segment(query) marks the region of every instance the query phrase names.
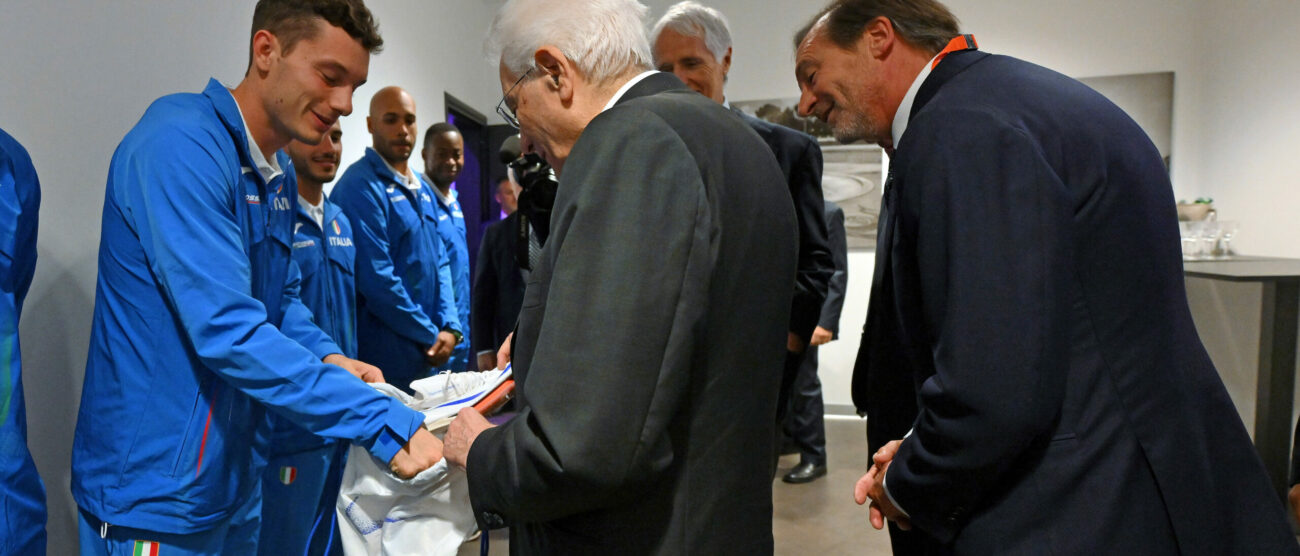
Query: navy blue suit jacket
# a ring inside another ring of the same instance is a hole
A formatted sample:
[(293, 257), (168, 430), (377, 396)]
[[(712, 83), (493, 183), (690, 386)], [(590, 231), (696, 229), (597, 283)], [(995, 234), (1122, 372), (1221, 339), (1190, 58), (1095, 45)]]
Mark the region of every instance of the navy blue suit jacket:
[(924, 82), (892, 161), (884, 198), (872, 299), (854, 384), (855, 400), (879, 426), (869, 434), (896, 437), (913, 428), (887, 472), (888, 489), (916, 526), (963, 554), (1280, 554), (1300, 552), (1252, 444), (1194, 328), (1185, 293), (1172, 188), (1160, 155), (1137, 124), (1103, 96), (1067, 77), (1023, 61), (971, 51), (949, 55)]
[(770, 148), (780, 167), (794, 203), (799, 235), (799, 255), (789, 329), (807, 343), (819, 321), (821, 310), (828, 294), (829, 283), (835, 270), (825, 216), (821, 180), (823, 168), (823, 157), (816, 139), (804, 133), (754, 117), (733, 107), (732, 111), (740, 116)]
[(495, 352), (514, 329), (523, 300), (525, 285), (515, 257), (518, 243), (516, 232), (518, 217), (517, 211), (486, 228), (480, 247), (472, 287), (472, 336), (475, 351), (491, 350)]

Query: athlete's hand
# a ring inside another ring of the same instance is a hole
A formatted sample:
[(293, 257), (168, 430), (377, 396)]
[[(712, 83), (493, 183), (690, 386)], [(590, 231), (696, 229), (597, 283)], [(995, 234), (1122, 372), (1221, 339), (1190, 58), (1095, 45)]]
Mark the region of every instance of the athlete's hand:
[(436, 343), (429, 347), (426, 353), (426, 359), (429, 364), (436, 367), (446, 363), (449, 359), (456, 344), (455, 336), (446, 331), (441, 331), (438, 335)]
[(368, 383), (383, 383), (385, 380), (381, 370), (377, 367), (361, 361), (349, 358), (341, 354), (332, 354), (325, 357), (322, 361), (325, 363), (335, 365), (343, 368), (355, 376)]
[(400, 478), (405, 479), (413, 478), (422, 471), (436, 464), (443, 456), (443, 443), (425, 428), (421, 427), (411, 437), (406, 444), (393, 458), (389, 463), (391, 472)]

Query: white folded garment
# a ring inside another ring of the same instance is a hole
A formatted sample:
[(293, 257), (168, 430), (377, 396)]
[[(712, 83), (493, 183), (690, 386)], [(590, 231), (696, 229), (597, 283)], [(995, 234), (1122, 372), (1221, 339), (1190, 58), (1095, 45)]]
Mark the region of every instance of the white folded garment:
[[(409, 555), (414, 554), (455, 555), (462, 543), (478, 530), (469, 497), (467, 480), (463, 471), (449, 467), (445, 459), (409, 480), (400, 479), (391, 474), (387, 465), (373, 458), (364, 448), (353, 446), (348, 458), (336, 507), (343, 549), (347, 555)], [(441, 374), (413, 382), (411, 386), (417, 395), (412, 396), (389, 384), (374, 384), (374, 388), (425, 414), (425, 426), (434, 429), (436, 434), (463, 407), (470, 407), (510, 377), (512, 372), (508, 366), (503, 370)]]

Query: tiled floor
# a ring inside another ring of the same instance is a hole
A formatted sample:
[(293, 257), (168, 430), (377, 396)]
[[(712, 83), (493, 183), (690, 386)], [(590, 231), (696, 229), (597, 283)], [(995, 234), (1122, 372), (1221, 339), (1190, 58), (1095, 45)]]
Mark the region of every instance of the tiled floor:
[[(867, 451), (863, 421), (855, 418), (829, 418), (827, 422), (829, 472), (827, 476), (810, 483), (799, 485), (786, 484), (778, 479), (774, 481), (774, 514), (773, 525), (776, 555), (890, 555), (887, 532), (873, 530), (867, 521), (866, 508), (855, 504), (852, 498), (853, 485), (865, 470)], [(490, 536), (490, 555), (508, 555), (508, 544), (505, 530), (498, 530)], [(779, 474), (783, 474), (798, 463), (798, 455), (781, 458)], [(475, 541), (462, 546), (459, 556), (473, 556), (479, 554), (479, 542)]]

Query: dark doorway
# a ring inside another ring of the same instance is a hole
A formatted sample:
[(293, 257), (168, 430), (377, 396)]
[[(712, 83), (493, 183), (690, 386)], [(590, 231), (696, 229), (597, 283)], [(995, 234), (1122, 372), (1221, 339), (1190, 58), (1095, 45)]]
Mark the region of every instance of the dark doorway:
[(505, 165), (499, 161), (498, 151), (505, 138), (515, 134), (516, 130), (507, 125), (488, 125), (485, 116), (457, 98), (445, 93), (446, 121), (456, 126), (462, 132), (465, 148), (465, 165), (460, 178), (453, 186), (458, 191), (458, 199), (465, 216), (472, 277), (477, 264), (477, 256), (483, 233), (487, 226), (503, 217), (500, 207), (494, 196), (496, 183), (506, 176)]
[(473, 276), (478, 250), (484, 227), (487, 203), (493, 200), (489, 187), (489, 173), (487, 166), (492, 159), (488, 158), (487, 124), (485, 116), (449, 94), (445, 94), (446, 120), (460, 130), (464, 140), (464, 155), (465, 163), (460, 178), (453, 184), (465, 217), (470, 260), (471, 276)]

